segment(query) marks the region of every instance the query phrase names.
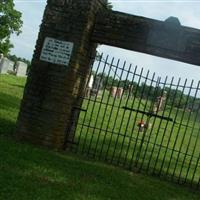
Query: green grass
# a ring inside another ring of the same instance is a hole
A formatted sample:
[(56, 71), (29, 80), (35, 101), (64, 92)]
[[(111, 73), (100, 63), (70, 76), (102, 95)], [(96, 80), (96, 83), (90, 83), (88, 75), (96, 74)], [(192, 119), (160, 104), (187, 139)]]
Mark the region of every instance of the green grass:
[(25, 78), (21, 78), (9, 75), (0, 75), (0, 135), (3, 134), (12, 134), (15, 127), (17, 116), (19, 111), (20, 103), (23, 93), (24, 87), (26, 80)]
[(0, 159), (0, 199), (5, 200), (23, 200), (32, 199), (40, 200), (71, 199), (76, 200), (80, 199), (87, 200), (119, 199), (154, 200), (160, 199), (165, 200), (191, 200), (200, 199), (200, 193), (194, 191), (177, 185), (172, 183), (161, 181), (159, 179), (133, 173), (100, 163), (84, 159), (73, 154), (66, 154), (58, 153), (39, 148), (26, 144), (21, 144), (14, 141), (10, 138), (14, 130), (24, 85), (26, 80), (23, 78), (18, 78), (14, 76), (0, 75)]
[(86, 161), (73, 155), (66, 155), (41, 149), (28, 145), (16, 143), (10, 139), (4, 137), (0, 137), (0, 155), (1, 159), (0, 168), (0, 199), (5, 200), (26, 200), (30, 199), (37, 200), (67, 200), (106, 200), (110, 199), (117, 200), (161, 200), (199, 200), (200, 193), (167, 182), (161, 181), (155, 178), (149, 177), (143, 175), (131, 173), (114, 167), (104, 165), (97, 162)]

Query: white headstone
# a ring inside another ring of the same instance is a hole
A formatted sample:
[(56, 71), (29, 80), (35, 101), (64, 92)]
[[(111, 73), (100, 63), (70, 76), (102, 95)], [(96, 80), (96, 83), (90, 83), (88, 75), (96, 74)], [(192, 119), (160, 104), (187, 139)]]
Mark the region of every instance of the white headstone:
[(0, 62), (1, 60), (4, 56), (3, 54), (0, 54)]
[(0, 64), (0, 74), (6, 74), (8, 70), (9, 62), (9, 60), (8, 59), (4, 57), (4, 58), (1, 59)]
[(91, 88), (92, 88), (94, 80), (94, 76), (92, 75), (91, 75), (89, 80), (88, 87)]
[(14, 61), (8, 60), (8, 71), (13, 72), (14, 70), (14, 64), (16, 63), (12, 62)]
[(27, 64), (21, 61), (17, 61), (16, 66), (16, 76), (21, 76), (22, 77), (26, 76), (27, 70)]

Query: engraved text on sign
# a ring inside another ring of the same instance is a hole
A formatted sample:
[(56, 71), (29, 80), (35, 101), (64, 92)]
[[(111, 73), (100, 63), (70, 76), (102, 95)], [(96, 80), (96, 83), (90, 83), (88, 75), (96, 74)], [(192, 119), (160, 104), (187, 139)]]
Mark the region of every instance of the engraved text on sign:
[(40, 58), (40, 60), (55, 64), (63, 65), (68, 66), (73, 48), (73, 44), (74, 43), (65, 41), (54, 39), (55, 38), (46, 37), (44, 42)]

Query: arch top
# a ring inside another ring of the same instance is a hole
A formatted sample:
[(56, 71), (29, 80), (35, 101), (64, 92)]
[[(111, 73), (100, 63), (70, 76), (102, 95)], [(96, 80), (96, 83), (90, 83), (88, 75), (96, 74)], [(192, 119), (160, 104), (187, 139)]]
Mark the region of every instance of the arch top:
[(198, 29), (187, 27), (182, 26), (178, 18), (174, 17), (168, 17), (165, 21), (161, 21), (133, 15), (128, 14), (116, 11), (112, 11), (104, 15), (103, 19), (100, 13), (97, 18), (94, 30), (92, 37), (92, 41), (95, 42), (108, 45), (149, 54), (161, 57), (196, 65), (200, 65), (200, 30)]

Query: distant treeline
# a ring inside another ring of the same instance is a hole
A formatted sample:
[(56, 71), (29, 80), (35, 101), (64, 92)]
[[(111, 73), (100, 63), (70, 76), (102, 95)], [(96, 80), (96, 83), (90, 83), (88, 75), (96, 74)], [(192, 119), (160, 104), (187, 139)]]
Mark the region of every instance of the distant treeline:
[(102, 81), (103, 88), (105, 88), (109, 90), (112, 86), (125, 88), (124, 89), (124, 93), (127, 95), (131, 87), (132, 94), (138, 98), (147, 99), (147, 98), (151, 101), (156, 101), (157, 97), (162, 96), (165, 92), (167, 93), (166, 98), (167, 105), (172, 105), (172, 103), (174, 107), (190, 109), (191, 110), (195, 110), (199, 109), (200, 105), (200, 97), (199, 99), (200, 90), (199, 90), (195, 99), (194, 95), (194, 90), (197, 90), (192, 88), (193, 92), (192, 91), (188, 96), (188, 90), (190, 89), (185, 89), (183, 93), (180, 89), (180, 88), (176, 90), (174, 86), (170, 88), (170, 86), (165, 87), (163, 88), (164, 83), (159, 85), (157, 87), (155, 83), (154, 86), (152, 86), (148, 85), (143, 82), (140, 84), (136, 83), (138, 82), (133, 82), (129, 80), (120, 80), (117, 78), (114, 79), (112, 76), (107, 76), (106, 74), (100, 73), (97, 75), (100, 76)]

